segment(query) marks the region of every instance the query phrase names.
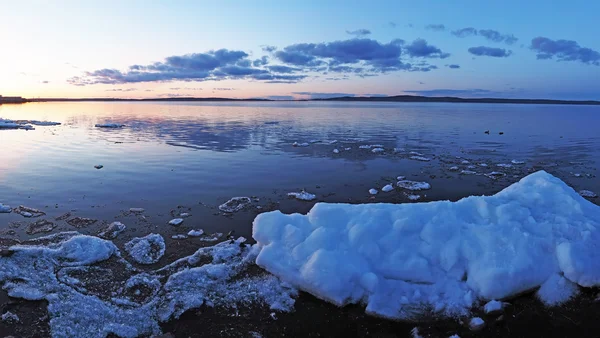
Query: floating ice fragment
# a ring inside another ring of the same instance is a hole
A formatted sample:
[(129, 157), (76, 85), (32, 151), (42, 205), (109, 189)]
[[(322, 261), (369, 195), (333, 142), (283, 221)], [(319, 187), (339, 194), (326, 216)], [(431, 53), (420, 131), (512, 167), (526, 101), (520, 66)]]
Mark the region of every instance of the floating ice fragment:
[(490, 301), (484, 305), (484, 310), (486, 314), (488, 314), (492, 312), (496, 312), (502, 310), (503, 308), (503, 303), (499, 301), (496, 300), (492, 300)]
[(589, 190), (588, 190), (580, 190), (579, 193), (582, 196), (588, 198), (595, 198), (599, 196), (594, 192)]
[(516, 165), (520, 165), (526, 163), (523, 161), (517, 160), (513, 159), (512, 161), (511, 159), (511, 163)]
[(473, 331), (478, 331), (482, 329), (485, 325), (485, 323), (482, 319), (478, 317), (475, 317), (471, 319), (469, 323), (469, 328)]
[(339, 154), (340, 151), (337, 149), (333, 149), (333, 153), (338, 154)]
[(46, 213), (40, 210), (33, 208), (20, 205), (20, 206), (12, 210), (16, 213), (28, 218), (33, 217), (39, 217), (43, 215), (46, 215)]
[(498, 178), (506, 176), (506, 174), (502, 172), (500, 172), (494, 171), (484, 175), (492, 179), (498, 179)]
[(143, 208), (130, 208), (129, 211), (133, 213), (142, 213), (146, 210)]
[(164, 254), (166, 248), (164, 238), (158, 234), (150, 234), (142, 238), (137, 237), (126, 243), (124, 247), (125, 251), (131, 256), (134, 261), (141, 264), (152, 264), (158, 262)]
[(316, 195), (309, 193), (303, 190), (304, 191), (298, 192), (291, 192), (287, 194), (289, 197), (293, 197), (299, 200), (307, 201), (311, 201), (315, 199), (316, 199)]
[(370, 149), (373, 147), (370, 145), (361, 145), (360, 144), (359, 149)]
[(12, 208), (8, 205), (3, 205), (5, 204), (0, 203), (0, 213), (10, 213), (12, 212)]
[(460, 173), (460, 174), (465, 175), (473, 175), (478, 174), (474, 171), (470, 170), (462, 170)]
[(422, 156), (423, 156), (425, 155), (419, 152), (413, 151), (412, 151), (408, 153), (411, 155)]
[(106, 239), (113, 239), (115, 238), (122, 232), (126, 229), (126, 227), (123, 223), (116, 221), (111, 223), (102, 229), (98, 234), (99, 237)]
[(368, 190), (369, 194), (374, 195), (376, 195), (378, 192), (379, 191), (373, 188), (372, 188)]
[(468, 164), (467, 169), (469, 169), (473, 170), (477, 168), (477, 166), (473, 165), (469, 165)]
[(191, 214), (186, 212), (182, 212), (184, 213), (181, 213), (178, 215), (182, 218), (186, 218), (191, 216)]
[(463, 160), (462, 162), (461, 160), (461, 164), (465, 165), (470, 164), (470, 161), (467, 160)]
[(393, 152), (397, 153), (400, 152), (404, 152), (406, 151), (405, 148), (393, 148)]
[(61, 123), (60, 122), (42, 121), (32, 120), (27, 122), (33, 125), (40, 126), (54, 126), (61, 125)]
[(416, 201), (420, 199), (421, 197), (420, 195), (416, 194), (405, 194), (405, 195), (408, 199), (412, 201)]
[(9, 311), (7, 311), (0, 317), (3, 322), (14, 323), (16, 323), (20, 321), (20, 318), (15, 314)]
[(422, 182), (406, 180), (402, 180), (397, 182), (397, 186), (404, 189), (418, 191), (423, 190), (427, 190), (431, 188), (430, 184), (426, 182)]
[(373, 153), (379, 153), (384, 152), (384, 149), (382, 148), (374, 148), (370, 151)]
[(172, 239), (187, 239), (188, 237), (187, 235), (183, 234), (179, 234), (171, 236)]
[(431, 159), (426, 157), (420, 156), (411, 156), (410, 159), (421, 161), (422, 161), (426, 162), (431, 160)]
[(183, 223), (184, 220), (181, 218), (177, 218), (170, 220), (168, 223), (169, 225), (178, 226)]
[(489, 166), (485, 163), (480, 163), (479, 166), (482, 167), (487, 167)]
[(406, 176), (397, 176), (397, 180), (402, 181), (400, 180), (405, 180), (406, 178)]
[(251, 204), (251, 199), (248, 197), (234, 197), (229, 200), (223, 204), (220, 205), (219, 208), (222, 212), (233, 213), (241, 210)]
[(449, 167), (448, 170), (451, 171), (458, 171), (459, 169), (459, 167), (457, 166), (451, 166), (453, 167)]
[(303, 143), (294, 142), (292, 145), (292, 146), (297, 147), (307, 147), (311, 144), (305, 142)]
[(348, 147), (343, 149), (346, 151), (352, 150), (350, 149), (352, 148)]
[(191, 230), (186, 234), (190, 237), (198, 237), (203, 235), (204, 233), (204, 231), (200, 229), (201, 230)]
[(333, 140), (328, 143), (330, 144), (335, 144), (339, 141), (337, 140)]
[(389, 192), (393, 190), (394, 189), (392, 184), (388, 184), (384, 186), (381, 190), (384, 192)]
[(125, 126), (124, 124), (114, 123), (104, 123), (102, 124), (96, 124), (95, 127), (98, 128), (110, 128), (114, 129), (117, 128), (121, 128)]
[(505, 168), (509, 168), (509, 169), (513, 167), (513, 165), (512, 164), (500, 163), (501, 164), (497, 164), (497, 167)]

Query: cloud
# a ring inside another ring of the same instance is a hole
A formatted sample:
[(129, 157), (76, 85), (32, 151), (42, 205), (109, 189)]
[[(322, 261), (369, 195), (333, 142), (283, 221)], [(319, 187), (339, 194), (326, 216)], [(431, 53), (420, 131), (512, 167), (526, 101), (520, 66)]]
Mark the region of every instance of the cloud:
[(447, 58), (451, 54), (442, 52), (439, 48), (428, 44), (426, 40), (422, 39), (418, 39), (413, 41), (410, 45), (405, 46), (404, 48), (407, 54), (412, 57), (437, 58)]
[(40, 82), (43, 84), (47, 84), (50, 82), (46, 80), (45, 80)]
[(445, 66), (452, 69), (459, 69), (460, 67), (460, 65), (454, 64), (449, 64)]
[(537, 37), (532, 39), (530, 48), (536, 52), (537, 59), (551, 59), (555, 58), (559, 61), (575, 61), (590, 65), (600, 66), (600, 52), (589, 48), (581, 47), (576, 41), (570, 40), (554, 40), (544, 37)]
[(477, 35), (477, 31), (476, 29), (472, 27), (467, 27), (469, 28), (464, 28), (457, 30), (451, 32), (451, 34), (460, 38), (465, 38), (465, 37)]
[(288, 95), (273, 95), (269, 96), (263, 97), (270, 100), (294, 100), (295, 98), (294, 96)]
[(518, 38), (511, 34), (502, 34), (499, 32), (494, 30), (488, 29), (482, 29), (478, 31), (478, 34), (486, 38), (487, 40), (495, 42), (503, 42), (509, 45), (511, 45), (518, 41)]
[(311, 92), (293, 92), (294, 95), (307, 96), (311, 99), (322, 99), (338, 97), (353, 97), (357, 96), (355, 94), (347, 93), (333, 93)]
[(297, 75), (293, 77), (271, 74), (269, 70), (262, 67), (269, 61), (266, 57), (252, 61), (248, 58), (248, 54), (242, 51), (221, 49), (215, 51), (177, 56), (169, 56), (161, 62), (157, 62), (147, 65), (132, 65), (125, 71), (107, 68), (85, 73), (81, 76), (71, 78), (67, 81), (73, 85), (82, 86), (96, 84), (118, 84), (148, 82), (191, 81), (211, 81), (231, 79), (246, 79), (270, 81), (274, 80), (299, 81), (307, 75)]
[(267, 67), (271, 72), (276, 73), (281, 73), (288, 74), (296, 72), (301, 71), (301, 69), (293, 67), (286, 66), (280, 65), (275, 65), (273, 66), (269, 66)]
[(275, 51), (277, 48), (276, 46), (264, 45), (259, 46), (261, 47), (262, 51), (270, 53)]
[(396, 28), (397, 26), (397, 24), (395, 22), (391, 21), (387, 23), (387, 25), (392, 28)]
[(359, 37), (369, 35), (371, 34), (371, 31), (367, 29), (356, 29), (358, 30), (350, 31), (346, 30), (346, 33), (350, 35), (353, 35)]
[(445, 25), (443, 24), (430, 24), (425, 26), (425, 29), (435, 31), (445, 31), (446, 29)]
[(489, 95), (499, 94), (499, 92), (494, 92), (489, 90), (483, 89), (434, 89), (430, 90), (405, 90), (406, 93), (419, 95), (424, 96), (448, 96), (471, 97), (482, 97), (487, 95), (489, 98)]
[(128, 88), (124, 89), (120, 88), (117, 88), (113, 89), (108, 89), (104, 91), (111, 92), (127, 92), (136, 91), (139, 89), (133, 88)]
[(237, 90), (234, 88), (224, 88), (220, 87), (222, 88), (212, 88), (213, 90), (222, 91), (228, 91)]
[(479, 35), (490, 41), (499, 43), (503, 42), (509, 45), (511, 45), (518, 41), (518, 38), (511, 34), (503, 34), (495, 30), (489, 29), (482, 29), (478, 30), (472, 27), (468, 27), (457, 30), (451, 32), (451, 34), (456, 36), (460, 38), (463, 38), (471, 36), (475, 36)]
[(480, 46), (476, 47), (472, 47), (468, 49), (469, 53), (479, 56), (502, 57), (507, 57), (511, 55), (512, 51), (499, 48)]

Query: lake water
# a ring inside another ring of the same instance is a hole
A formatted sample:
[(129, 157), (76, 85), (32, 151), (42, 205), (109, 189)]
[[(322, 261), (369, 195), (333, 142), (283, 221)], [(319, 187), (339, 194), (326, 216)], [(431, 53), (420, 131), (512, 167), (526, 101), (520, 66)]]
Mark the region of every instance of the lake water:
[[(410, 202), (401, 190), (370, 196), (368, 190), (396, 182), (396, 175), (431, 183), (432, 189), (422, 193), (421, 201), (456, 199), (471, 195), (493, 194), (534, 170), (545, 169), (577, 188), (600, 192), (597, 172), (600, 156), (600, 107), (585, 106), (531, 105), (286, 102), (238, 103), (180, 103), (82, 102), (78, 103), (36, 103), (0, 106), (0, 118), (57, 121), (61, 126), (39, 126), (34, 130), (0, 130), (0, 202), (14, 206), (23, 205), (44, 210), (52, 218), (70, 211), (74, 215), (108, 221), (127, 218), (127, 210), (132, 207), (145, 208), (148, 217), (129, 230), (131, 235), (155, 231), (170, 235), (197, 228), (226, 233), (234, 229), (238, 235), (250, 236), (252, 218), (264, 210), (281, 209), (286, 212), (306, 212), (314, 203), (289, 200), (287, 193), (304, 189), (317, 195), (317, 201), (340, 202)], [(233, 196), (252, 196), (258, 198), (249, 209), (226, 218), (216, 207)], [(508, 174), (496, 181), (482, 175), (463, 175), (447, 169), (454, 165), (467, 170), (467, 159), (479, 174), (500, 171)], [(181, 209), (193, 214), (179, 229), (165, 224)], [(24, 220), (21, 215), (0, 213), (1, 225)], [(104, 121), (126, 124), (123, 129), (100, 129), (93, 126)], [(360, 145), (382, 145), (386, 152), (376, 154)], [(514, 160), (526, 162), (508, 169), (496, 166)], [(427, 162), (410, 159), (417, 152), (432, 160)], [(97, 225), (77, 230), (87, 233), (97, 233)], [(294, 142), (309, 142), (309, 147), (293, 147)], [(74, 229), (64, 222), (55, 231)], [(25, 236), (24, 227), (15, 229), (18, 236)]]

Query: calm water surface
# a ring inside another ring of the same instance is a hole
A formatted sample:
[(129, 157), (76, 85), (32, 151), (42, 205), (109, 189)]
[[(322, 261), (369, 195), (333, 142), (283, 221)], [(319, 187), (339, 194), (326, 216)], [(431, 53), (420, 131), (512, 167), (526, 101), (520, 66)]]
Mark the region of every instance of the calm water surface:
[[(0, 118), (61, 121), (61, 127), (37, 127), (34, 131), (0, 130), (0, 202), (13, 206), (24, 205), (41, 209), (53, 217), (70, 211), (76, 215), (110, 221), (124, 217), (123, 212), (131, 207), (144, 207), (150, 217), (137, 232), (162, 231), (168, 234), (194, 228), (225, 232), (235, 229), (240, 234), (249, 235), (253, 217), (262, 210), (281, 209), (287, 212), (306, 212), (312, 204), (287, 199), (286, 193), (303, 189), (316, 194), (322, 202), (408, 202), (401, 190), (370, 197), (367, 191), (395, 181), (397, 175), (430, 182), (433, 188), (425, 193), (421, 200), (453, 199), (496, 192), (534, 170), (544, 169), (560, 177), (575, 188), (600, 192), (600, 184), (596, 175), (600, 157), (600, 107), (543, 105), (344, 103), (303, 102), (237, 103), (94, 103), (38, 103), (0, 106)], [(235, 196), (256, 196), (261, 199), (248, 211), (224, 218), (215, 207)], [(477, 165), (476, 172), (485, 173), (500, 169), (508, 175), (498, 181), (481, 175), (466, 176), (447, 170), (454, 164), (465, 170), (464, 158)], [(193, 216), (178, 230), (166, 225), (171, 211), (179, 206), (189, 207)], [(0, 229), (12, 221), (24, 221), (23, 216), (14, 214), (0, 214)], [(94, 128), (95, 123), (121, 122), (127, 127), (115, 130)], [(522, 160), (526, 163), (507, 170), (495, 166), (513, 159)], [(358, 146), (381, 144), (387, 151), (376, 155)], [(432, 159), (428, 162), (410, 160), (412, 150)], [(308, 147), (292, 147), (293, 142), (306, 142), (319, 140)], [(63, 224), (55, 230), (73, 230)], [(80, 230), (93, 233), (98, 230), (93, 228)], [(18, 235), (25, 236), (22, 228), (17, 230)], [(93, 165), (104, 165), (98, 171)], [(392, 148), (404, 148), (397, 153)]]

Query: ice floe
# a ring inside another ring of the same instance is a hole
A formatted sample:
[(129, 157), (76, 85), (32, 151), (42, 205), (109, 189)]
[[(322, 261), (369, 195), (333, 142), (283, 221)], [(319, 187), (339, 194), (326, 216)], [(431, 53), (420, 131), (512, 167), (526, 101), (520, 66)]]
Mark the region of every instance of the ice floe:
[(56, 225), (52, 222), (45, 219), (41, 219), (29, 224), (26, 229), (26, 233), (30, 235), (52, 231), (58, 225)]
[(392, 184), (388, 184), (384, 186), (381, 190), (384, 192), (389, 192), (393, 190), (394, 190), (394, 188)]
[(470, 170), (463, 170), (459, 173), (463, 175), (473, 175), (477, 174), (477, 172)]
[(133, 213), (142, 213), (146, 210), (143, 208), (130, 208), (129, 211)]
[(175, 235), (172, 235), (171, 238), (174, 239), (187, 239), (188, 237), (187, 235), (183, 234), (179, 234)]
[(511, 163), (517, 165), (521, 165), (525, 163), (524, 161), (518, 160), (513, 159), (512, 161), (511, 159)]
[(370, 152), (375, 153), (381, 153), (385, 151), (383, 148), (374, 148), (370, 150), (372, 151)]
[(8, 205), (7, 205), (0, 203), (0, 213), (10, 213), (12, 212), (12, 208)]
[(228, 241), (197, 250), (193, 255), (180, 259), (160, 269), (142, 273), (122, 258), (118, 249), (112, 242), (95, 237), (69, 232), (38, 239), (9, 248), (13, 254), (9, 257), (0, 257), (0, 283), (10, 296), (33, 300), (46, 300), (48, 304), (50, 335), (54, 337), (79, 337), (102, 338), (109, 336), (129, 337), (150, 336), (159, 336), (162, 332), (159, 324), (178, 317), (186, 311), (203, 305), (233, 309), (239, 306), (265, 305), (275, 311), (288, 311), (292, 309), (297, 291), (288, 284), (282, 282), (275, 276), (264, 274), (249, 276), (245, 272), (254, 262), (257, 252), (242, 240)]
[(502, 172), (492, 171), (492, 172), (485, 174), (484, 175), (492, 179), (497, 179), (506, 176), (506, 174)]
[(203, 235), (204, 233), (204, 231), (200, 229), (201, 230), (190, 230), (187, 234), (188, 236), (193, 237), (198, 237)]
[(410, 159), (421, 161), (427, 162), (431, 160), (432, 159), (422, 156), (411, 156)]
[(460, 162), (462, 163), (460, 164), (466, 165), (470, 164), (470, 161), (466, 160), (464, 160)]
[[(587, 287), (600, 286), (600, 251), (596, 248), (600, 238), (600, 208), (585, 199), (559, 179), (541, 170), (532, 174), (492, 196), (471, 196), (455, 202), (445, 201), (410, 204), (340, 204), (318, 203), (305, 215), (298, 214), (286, 215), (278, 211), (259, 214), (253, 222), (253, 236), (260, 251), (256, 260), (258, 265), (295, 286), (320, 298), (340, 306), (350, 303), (365, 304), (367, 313), (390, 318), (410, 318), (430, 311), (445, 315), (464, 315), (481, 300), (500, 300), (542, 286), (544, 291), (537, 293), (542, 299), (549, 300), (558, 295), (564, 299), (574, 291), (555, 279), (562, 274), (566, 280)], [(473, 320), (474, 327), (482, 325), (482, 321)]]
[(359, 149), (370, 149), (373, 147), (370, 145), (361, 145), (360, 144)]
[(379, 190), (372, 188), (368, 190), (369, 194), (374, 195), (375, 195), (379, 192), (377, 191)]
[(171, 220), (167, 223), (170, 225), (177, 226), (181, 225), (184, 221), (182, 218), (176, 218)]
[(297, 147), (307, 147), (311, 144), (305, 142), (303, 143), (294, 142), (292, 145), (292, 146)]
[(100, 124), (95, 124), (95, 127), (98, 128), (104, 128), (113, 129), (122, 128), (126, 125), (118, 123), (117, 123), (104, 123)]
[(407, 180), (401, 180), (397, 182), (397, 186), (404, 189), (418, 191), (423, 190), (427, 190), (431, 188), (430, 184), (426, 182), (422, 182)]
[(251, 199), (248, 197), (234, 197), (219, 206), (219, 210), (223, 212), (232, 213), (239, 211), (251, 204)]
[(106, 225), (103, 229), (102, 228), (98, 234), (99, 237), (106, 239), (113, 239), (115, 238), (122, 232), (126, 229), (126, 227), (123, 223), (116, 221)]
[(594, 192), (589, 190), (588, 190), (580, 190), (579, 193), (582, 196), (588, 198), (595, 198), (599, 196)]
[(458, 171), (459, 169), (459, 167), (457, 166), (452, 166), (447, 169), (450, 171)]
[(478, 331), (482, 329), (485, 325), (485, 323), (482, 318), (477, 317), (473, 317), (469, 322), (469, 328), (473, 331)]
[(20, 206), (12, 210), (14, 212), (28, 218), (35, 217), (39, 217), (45, 215), (46, 215), (46, 213), (40, 210), (33, 208), (20, 205)]
[(298, 192), (291, 192), (287, 194), (289, 197), (293, 197), (299, 200), (306, 201), (311, 201), (316, 199), (316, 195), (309, 193), (303, 190), (304, 191)]
[(335, 154), (339, 154), (340, 151), (337, 149), (333, 149), (333, 153)]
[(420, 199), (421, 197), (420, 195), (416, 194), (405, 193), (405, 195), (408, 199), (412, 201), (416, 201)]
[(509, 168), (507, 169), (513, 168), (513, 165), (511, 164), (502, 163), (495, 165), (498, 167), (505, 168)]
[(159, 234), (150, 234), (143, 237), (137, 237), (126, 243), (124, 247), (125, 251), (129, 254), (134, 261), (141, 264), (152, 264), (158, 262), (164, 254), (166, 247), (163, 237)]
[(501, 302), (496, 300), (492, 300), (485, 304), (483, 308), (485, 313), (488, 314), (490, 313), (499, 311), (503, 309), (503, 302)]

